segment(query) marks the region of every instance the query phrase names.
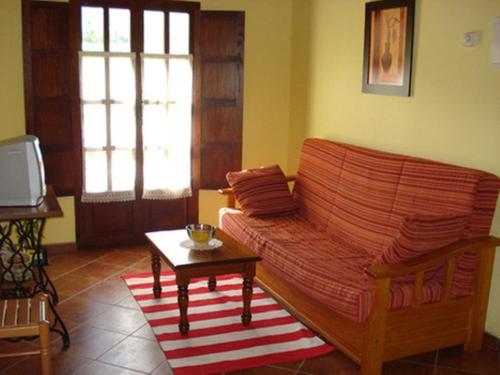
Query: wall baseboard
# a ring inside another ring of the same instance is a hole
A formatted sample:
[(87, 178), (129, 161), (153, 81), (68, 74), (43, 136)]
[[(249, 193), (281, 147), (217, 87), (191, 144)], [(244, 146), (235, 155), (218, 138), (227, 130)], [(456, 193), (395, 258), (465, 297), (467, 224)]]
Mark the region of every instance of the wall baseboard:
[(50, 244), (42, 245), (46, 250), (49, 256), (51, 255), (68, 253), (75, 252), (77, 251), (77, 247), (75, 242), (67, 242), (69, 243), (64, 243)]
[(493, 335), (486, 332), (485, 332), (483, 341), (486, 348), (493, 351), (500, 352), (500, 338), (498, 338)]

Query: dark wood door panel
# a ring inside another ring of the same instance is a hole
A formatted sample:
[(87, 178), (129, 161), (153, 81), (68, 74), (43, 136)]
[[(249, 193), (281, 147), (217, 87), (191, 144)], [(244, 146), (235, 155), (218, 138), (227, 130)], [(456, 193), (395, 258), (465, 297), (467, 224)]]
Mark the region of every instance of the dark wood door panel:
[(61, 53), (57, 54), (46, 54), (42, 56), (33, 56), (32, 63), (33, 95), (36, 97), (68, 97), (70, 92), (68, 78), (70, 73), (68, 63), (69, 56), (65, 53)]
[(117, 232), (128, 231), (133, 231), (134, 227), (134, 203), (126, 202), (110, 203), (93, 203), (91, 211), (92, 217), (91, 223), (97, 234), (116, 234)]
[(144, 208), (144, 232), (159, 230), (181, 228), (185, 226), (187, 222), (188, 210), (186, 199), (177, 199), (175, 200), (160, 201), (158, 200), (144, 200), (142, 204)]
[(42, 148), (42, 152), (44, 155), (44, 160), (46, 175), (46, 181), (48, 185), (54, 186), (58, 186), (60, 194), (65, 195), (71, 195), (73, 190), (75, 177), (75, 162), (72, 150), (66, 151), (63, 150), (59, 151), (54, 151), (48, 152)]
[(202, 100), (207, 99), (229, 100), (236, 101), (240, 97), (239, 62), (206, 62), (203, 64), (202, 79)]
[[(69, 36), (67, 20), (68, 20), (68, 9), (67, 4), (47, 4), (47, 2), (31, 2), (32, 13), (31, 14), (31, 46), (33, 50), (67, 49), (69, 45)], [(65, 19), (67, 22), (60, 22)]]
[(23, 14), (24, 87), (25, 101), (26, 133), (39, 136), (45, 166), (46, 180), (48, 184), (52, 185), (58, 196), (73, 195), (75, 182), (75, 153), (73, 140), (74, 134), (71, 112), (72, 95), (70, 90), (71, 86), (69, 28), (69, 11), (68, 4), (46, 1), (38, 1), (22, 0)]
[(140, 215), (137, 215), (137, 205), (134, 200), (133, 202), (95, 203), (87, 204), (84, 210), (79, 210), (79, 215), (77, 218), (79, 231), (77, 232), (79, 248), (95, 248), (113, 246), (123, 246), (144, 243)]
[(49, 145), (51, 148), (56, 147), (68, 149), (68, 152), (72, 150), (72, 143), (71, 112), (71, 103), (66, 97), (53, 99), (42, 98), (34, 100), (34, 120), (37, 125), (37, 134), (41, 143), (47, 149)]
[(242, 55), (243, 50), (244, 32), (243, 24), (244, 16), (243, 12), (206, 11), (205, 11), (203, 11), (201, 20), (203, 32), (201, 38), (202, 55), (204, 59), (211, 56), (231, 56)]
[(214, 143), (206, 144), (201, 148), (201, 156), (202, 160), (210, 160), (210, 168), (201, 168), (201, 179), (204, 183), (205, 188), (210, 189), (218, 189), (227, 186), (225, 175), (230, 171), (236, 171), (241, 169), (241, 148), (231, 143), (215, 142)]
[(241, 139), (242, 135), (240, 126), (235, 129), (234, 124), (238, 122), (240, 114), (238, 109), (233, 106), (215, 106), (211, 105), (205, 107), (203, 111), (202, 120), (204, 126), (201, 130), (201, 136), (205, 143), (221, 142), (238, 143)]
[(225, 176), (228, 171), (241, 169), (242, 130), (243, 112), (243, 64), (244, 42), (244, 12), (230, 12), (208, 11), (202, 12), (201, 19), (202, 30), (201, 39), (201, 94), (200, 167), (200, 187), (206, 189), (216, 189), (227, 185)]

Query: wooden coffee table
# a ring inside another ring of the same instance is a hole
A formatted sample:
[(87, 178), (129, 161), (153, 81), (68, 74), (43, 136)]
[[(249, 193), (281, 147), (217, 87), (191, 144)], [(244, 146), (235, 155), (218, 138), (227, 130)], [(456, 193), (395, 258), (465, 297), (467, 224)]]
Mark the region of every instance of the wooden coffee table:
[(185, 230), (170, 230), (145, 233), (151, 243), (152, 269), (154, 278), (153, 291), (155, 298), (159, 298), (162, 290), (160, 283), (161, 260), (162, 258), (175, 273), (176, 281), (178, 288), (178, 301), (180, 314), (179, 329), (182, 335), (187, 335), (189, 328), (187, 313), (188, 305), (188, 286), (191, 279), (197, 277), (208, 277), (208, 287), (212, 292), (216, 287), (216, 276), (225, 274), (238, 273), (242, 275), (243, 279), (242, 293), (243, 297), (243, 312), (241, 316), (243, 325), (249, 325), (251, 318), (251, 312), (250, 307), (253, 289), (253, 280), (255, 275), (256, 263), (262, 259), (245, 246), (241, 244), (226, 234), (218, 228), (214, 237), (224, 242), (222, 246), (213, 250), (190, 250), (180, 246), (180, 242), (189, 239)]

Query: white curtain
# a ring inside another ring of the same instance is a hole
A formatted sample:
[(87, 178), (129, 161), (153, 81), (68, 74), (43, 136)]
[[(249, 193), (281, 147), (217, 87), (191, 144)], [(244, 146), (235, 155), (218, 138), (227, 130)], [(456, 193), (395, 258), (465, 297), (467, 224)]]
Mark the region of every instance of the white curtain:
[(135, 77), (135, 54), (128, 53), (92, 52), (80, 52), (80, 76), (83, 156), (83, 187), (82, 202), (106, 202), (135, 200), (135, 195), (136, 120), (135, 107), (136, 96)]
[(175, 199), (191, 196), (191, 159), (192, 85), (192, 55), (141, 54), (142, 64), (142, 102), (143, 122), (142, 126), (144, 165), (144, 176), (143, 199)]

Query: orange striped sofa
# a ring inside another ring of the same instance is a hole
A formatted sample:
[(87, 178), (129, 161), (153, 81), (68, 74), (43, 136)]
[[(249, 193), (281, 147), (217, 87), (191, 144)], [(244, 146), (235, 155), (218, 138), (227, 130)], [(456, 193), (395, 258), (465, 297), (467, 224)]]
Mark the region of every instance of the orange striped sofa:
[(231, 207), (220, 210), (220, 228), (256, 252), (264, 260), (256, 275), (259, 283), (299, 317), (361, 365), (362, 374), (379, 374), (384, 361), (456, 344), (465, 344), (467, 350), (478, 350), (482, 338), (495, 248), (500, 242), (489, 234), (500, 185), (498, 177), (481, 171), (319, 139), (307, 139), (303, 145), (298, 172), (294, 178), (293, 197), (299, 208), (294, 214), (250, 217), (234, 207), (230, 189), (222, 189)]

